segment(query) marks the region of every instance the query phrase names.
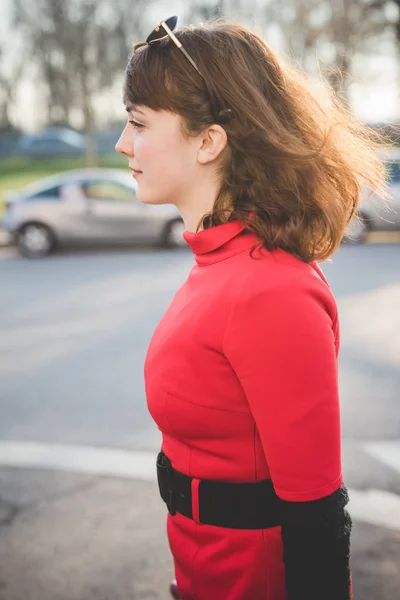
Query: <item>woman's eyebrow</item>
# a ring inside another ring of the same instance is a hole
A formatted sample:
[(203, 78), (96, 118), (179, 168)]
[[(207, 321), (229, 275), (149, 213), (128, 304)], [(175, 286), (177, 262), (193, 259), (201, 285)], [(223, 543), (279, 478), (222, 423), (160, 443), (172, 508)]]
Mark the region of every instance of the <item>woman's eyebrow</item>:
[(146, 116), (144, 112), (140, 110), (137, 106), (133, 105), (130, 105), (126, 106), (126, 111), (129, 113), (133, 111), (137, 112), (138, 113), (144, 115), (142, 116)]

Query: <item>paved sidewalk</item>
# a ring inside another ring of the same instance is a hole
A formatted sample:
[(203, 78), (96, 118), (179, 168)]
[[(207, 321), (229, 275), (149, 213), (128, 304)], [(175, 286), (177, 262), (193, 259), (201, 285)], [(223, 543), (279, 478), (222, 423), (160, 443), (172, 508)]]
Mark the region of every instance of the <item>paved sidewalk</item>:
[[(51, 471), (2, 468), (0, 472), (0, 600), (168, 600), (167, 588), (173, 572), (165, 531), (165, 512), (155, 484), (121, 479), (87, 476)], [(356, 600), (400, 600), (400, 534), (357, 522), (354, 528), (352, 565)]]
[(0, 600), (167, 600), (169, 580), (174, 576), (165, 531), (165, 513), (155, 485), (146, 483), (113, 478), (102, 478), (55, 472), (0, 469)]

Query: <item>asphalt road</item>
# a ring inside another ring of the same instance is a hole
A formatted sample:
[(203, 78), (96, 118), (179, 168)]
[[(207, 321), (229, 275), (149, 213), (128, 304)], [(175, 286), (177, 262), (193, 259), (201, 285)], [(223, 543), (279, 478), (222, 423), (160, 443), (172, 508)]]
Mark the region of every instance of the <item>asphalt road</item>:
[[(40, 443), (57, 463), (60, 447), (91, 447), (145, 452), (148, 457), (159, 450), (159, 435), (146, 410), (144, 398), (143, 360), (153, 329), (194, 262), (190, 251), (117, 250), (57, 255), (43, 260), (24, 260), (8, 249), (0, 250), (0, 600), (78, 600), (167, 598), (166, 585), (173, 572), (164, 532), (164, 510), (158, 498), (154, 481), (145, 477), (100, 476), (86, 470), (83, 458), (68, 472), (61, 466), (50, 470), (39, 464), (17, 466), (17, 449), (29, 442)], [(322, 265), (338, 301), (341, 324), (340, 385), (342, 409), (343, 456), (346, 483), (353, 492), (354, 525), (352, 567), (357, 600), (400, 600), (400, 244), (382, 244), (362, 246), (342, 246), (331, 262)], [(15, 442), (16, 449), (8, 465), (5, 442)]]

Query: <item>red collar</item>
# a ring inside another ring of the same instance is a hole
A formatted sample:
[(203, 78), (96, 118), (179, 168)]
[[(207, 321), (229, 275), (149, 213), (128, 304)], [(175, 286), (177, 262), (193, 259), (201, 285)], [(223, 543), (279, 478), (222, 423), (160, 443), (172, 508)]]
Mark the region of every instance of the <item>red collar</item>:
[(245, 227), (240, 221), (236, 220), (216, 226), (201, 231), (196, 233), (186, 231), (182, 234), (195, 256), (196, 262), (200, 265), (212, 264), (239, 253), (254, 245), (257, 240), (256, 236), (249, 232), (243, 235), (238, 235), (245, 231)]

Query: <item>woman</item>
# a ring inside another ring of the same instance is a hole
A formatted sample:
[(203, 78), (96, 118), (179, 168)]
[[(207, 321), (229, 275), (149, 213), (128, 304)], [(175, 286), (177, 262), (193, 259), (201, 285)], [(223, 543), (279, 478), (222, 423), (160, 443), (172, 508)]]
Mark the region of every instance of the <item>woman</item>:
[(330, 257), (338, 247), (350, 217), (356, 214), (362, 182), (377, 190), (383, 183), (382, 167), (376, 159), (367, 133), (340, 109), (334, 99), (326, 109), (309, 92), (302, 76), (280, 61), (261, 39), (240, 25), (222, 21), (175, 31), (175, 17), (161, 22), (144, 43), (137, 45), (127, 67), (124, 96), (129, 119), (115, 149), (126, 156), (138, 184), (137, 194), (142, 204), (176, 204), (185, 224), (184, 237), (193, 252), (196, 263), (159, 324), (150, 343), (145, 366), (146, 391), (149, 409), (164, 437), (157, 464), (160, 493), (169, 510), (167, 527), (180, 597), (186, 600), (348, 600), (351, 596), (349, 549), (351, 521), (345, 508), (348, 498), (342, 477), (337, 364), (339, 328), (335, 299), (317, 263)]

